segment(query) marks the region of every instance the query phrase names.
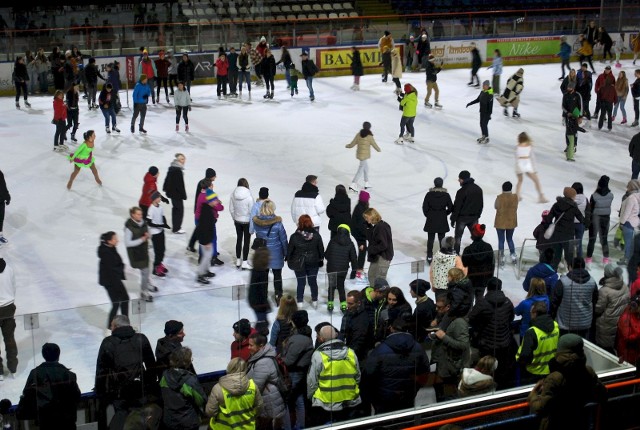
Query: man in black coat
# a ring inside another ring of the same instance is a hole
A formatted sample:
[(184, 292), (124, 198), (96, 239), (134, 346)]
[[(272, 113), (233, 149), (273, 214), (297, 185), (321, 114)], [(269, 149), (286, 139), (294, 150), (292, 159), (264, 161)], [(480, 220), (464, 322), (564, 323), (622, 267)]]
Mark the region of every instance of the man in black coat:
[(502, 280), (492, 276), (487, 283), (487, 293), (482, 300), (477, 301), (469, 314), (469, 322), (471, 329), (475, 334), (472, 344), (480, 350), (480, 357), (487, 355), (493, 355), (498, 361), (499, 365), (494, 376), (496, 383), (502, 388), (512, 386), (514, 379), (514, 371), (516, 348), (515, 341), (511, 333), (511, 323), (514, 319), (514, 307), (511, 301), (502, 291)]
[(485, 224), (475, 224), (471, 229), (472, 244), (465, 248), (461, 257), (463, 265), (468, 268), (467, 276), (471, 283), (474, 290), (475, 298), (476, 302), (481, 301), (488, 281), (493, 275), (495, 268), (495, 260), (492, 246), (483, 240), (486, 229)]
[(114, 406), (115, 414), (110, 424), (110, 428), (121, 429), (129, 412), (144, 405), (150, 392), (157, 390), (156, 360), (148, 339), (144, 334), (138, 333), (131, 327), (129, 318), (123, 315), (117, 315), (112, 322), (112, 334), (103, 340), (99, 350), (96, 365), (95, 392), (101, 401), (101, 418), (106, 421), (106, 408), (110, 402)]
[(434, 187), (429, 190), (424, 199), (422, 208), (423, 214), (426, 219), (423, 231), (427, 232), (428, 236), (427, 245), (427, 263), (430, 265), (433, 257), (433, 246), (436, 234), (438, 237), (438, 243), (442, 242), (446, 234), (450, 229), (447, 219), (448, 215), (452, 213), (453, 207), (453, 203), (447, 189), (443, 187), (443, 179), (439, 177), (434, 179)]
[(427, 296), (427, 292), (432, 288), (429, 282), (422, 279), (416, 279), (410, 283), (410, 294), (415, 299), (416, 307), (413, 314), (413, 328), (408, 331), (413, 331), (414, 337), (417, 342), (424, 342), (428, 333), (427, 329), (431, 327), (431, 322), (436, 318), (436, 312), (435, 303)]
[[(631, 179), (638, 179), (640, 172), (640, 133), (636, 133), (632, 138), (629, 144), (629, 154), (632, 159), (631, 167), (632, 169), (632, 174)], [(1, 211), (0, 214), (0, 233), (2, 229), (1, 218)], [(0, 202), (0, 212), (2, 209), (2, 203)], [(0, 200), (1, 202), (2, 198), (0, 195)]]
[(466, 104), (466, 107), (479, 103), (480, 107), (479, 109), (480, 115), (480, 124), (482, 136), (476, 140), (480, 144), (485, 144), (490, 142), (488, 128), (488, 124), (491, 119), (491, 117), (493, 106), (493, 100), (494, 94), (489, 81), (485, 80), (483, 83), (482, 90), (476, 99)]
[(342, 320), (339, 338), (344, 341), (349, 348), (353, 349), (359, 361), (362, 362), (374, 345), (373, 327), (361, 300), (361, 294), (356, 290), (352, 290), (347, 295), (347, 311)]
[(11, 198), (5, 182), (4, 175), (2, 171), (0, 171), (0, 246), (7, 243), (8, 241), (3, 235), (3, 226), (5, 214), (5, 205), (7, 206), (10, 204)]
[(169, 168), (164, 182), (163, 189), (167, 197), (171, 199), (172, 207), (172, 231), (176, 234), (183, 234), (186, 232), (181, 228), (184, 215), (184, 205), (183, 201), (187, 198), (185, 189), (183, 173), (186, 157), (180, 153), (176, 153), (174, 159)]
[(31, 419), (35, 419), (39, 428), (43, 430), (76, 430), (77, 408), (81, 393), (77, 383), (76, 374), (58, 362), (60, 354), (60, 349), (58, 345), (53, 343), (45, 343), (42, 347), (42, 355), (45, 361), (30, 372), (25, 385), (19, 409), (28, 415), (32, 415)]
[[(182, 343), (185, 337), (184, 326), (182, 322), (174, 320), (170, 320), (165, 323), (164, 334), (165, 332), (165, 337), (158, 339), (155, 351), (157, 374), (160, 375), (166, 370), (170, 368), (169, 356), (175, 351), (182, 348)], [(194, 374), (196, 373), (192, 363), (188, 370)]]
[(465, 227), (469, 229), (470, 233), (473, 225), (477, 224), (483, 210), (483, 194), (482, 190), (475, 182), (468, 171), (464, 170), (460, 172), (458, 181), (461, 187), (456, 194), (453, 207), (453, 211), (451, 215), (451, 226), (455, 228), (455, 250), (459, 255), (461, 240)]

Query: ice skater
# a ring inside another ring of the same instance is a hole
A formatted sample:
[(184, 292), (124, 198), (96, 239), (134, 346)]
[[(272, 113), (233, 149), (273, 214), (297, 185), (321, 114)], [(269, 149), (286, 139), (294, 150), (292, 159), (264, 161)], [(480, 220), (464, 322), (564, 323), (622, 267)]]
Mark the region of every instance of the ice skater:
[[(117, 128), (117, 123), (115, 109), (115, 104), (116, 98), (113, 92), (113, 85), (110, 83), (106, 83), (100, 93), (98, 100), (101, 111), (105, 119), (105, 130), (107, 134), (110, 134), (112, 129), (115, 132), (120, 133), (120, 129)], [(109, 128), (109, 119), (111, 119), (111, 125), (111, 129)]]
[(148, 209), (146, 222), (147, 221), (154, 251), (153, 274), (158, 277), (165, 277), (168, 270), (163, 263), (165, 252), (165, 240), (164, 229), (170, 228), (163, 213), (163, 210), (160, 204), (163, 195), (156, 191), (151, 196), (151, 205)]
[(482, 59), (478, 50), (475, 43), (471, 41), (470, 45), (472, 49), (471, 50), (472, 59), (471, 66), (471, 79), (467, 86), (473, 86), (477, 88), (480, 87), (480, 83), (479, 78), (477, 73), (480, 68), (482, 64)]
[(69, 148), (64, 144), (67, 127), (66, 128), (67, 112), (67, 108), (64, 102), (64, 94), (62, 90), (57, 90), (54, 95), (53, 106), (53, 118), (52, 122), (56, 127), (54, 138), (54, 146), (53, 150), (59, 152)]
[(67, 130), (71, 129), (71, 140), (76, 143), (77, 141), (75, 134), (77, 131), (79, 123), (79, 85), (75, 85), (66, 92), (66, 99), (67, 121), (66, 128)]
[(360, 78), (364, 75), (363, 67), (361, 59), (360, 52), (356, 46), (352, 46), (352, 62), (350, 68), (354, 79), (353, 84), (350, 89), (354, 91), (359, 91)]
[(615, 67), (617, 68), (621, 68), (622, 64), (620, 62), (620, 58), (622, 54), (625, 50), (625, 33), (619, 33), (617, 40), (614, 43), (614, 48), (616, 60)]
[(378, 152), (381, 152), (381, 150), (375, 141), (371, 129), (371, 122), (365, 121), (362, 126), (362, 128), (350, 143), (345, 146), (347, 148), (352, 148), (357, 145), (356, 157), (360, 162), (358, 169), (349, 188), (352, 192), (358, 192), (360, 179), (364, 175), (364, 189), (370, 188), (369, 179), (369, 171), (368, 160), (371, 155), (371, 146)]
[(121, 315), (129, 316), (129, 296), (125, 287), (122, 281), (125, 279), (125, 270), (123, 261), (117, 250), (117, 246), (119, 242), (117, 234), (112, 230), (101, 235), (100, 241), (100, 245), (97, 252), (99, 259), (99, 284), (105, 288), (112, 303), (112, 307), (107, 320), (107, 329), (110, 328), (112, 320), (117, 314), (120, 309)]
[[(404, 95), (402, 92), (397, 98), (403, 113), (400, 122), (400, 132), (399, 136), (395, 141), (395, 143), (401, 145), (406, 140), (407, 142), (414, 143), (415, 130), (414, 129), (414, 122), (417, 112), (418, 96), (416, 88), (408, 83), (404, 85)], [(407, 133), (405, 133), (405, 125), (406, 127)]]
[(498, 102), (504, 108), (503, 112), (504, 116), (509, 116), (508, 105), (513, 107), (512, 117), (519, 118), (518, 108), (520, 100), (520, 94), (524, 87), (524, 82), (523, 77), (524, 71), (521, 67), (517, 72), (508, 79), (505, 90), (501, 97), (498, 98)]
[(489, 140), (488, 124), (491, 117), (493, 106), (493, 91), (488, 80), (483, 81), (482, 90), (476, 99), (466, 104), (467, 109), (471, 105), (478, 103), (480, 104), (479, 113), (480, 111), (480, 125), (482, 136), (476, 140), (478, 143), (483, 144), (489, 143), (490, 139)]
[(89, 168), (93, 174), (97, 184), (101, 186), (102, 184), (95, 163), (95, 159), (93, 155), (93, 151), (96, 137), (94, 130), (89, 130), (83, 134), (84, 142), (78, 147), (74, 153), (68, 157), (70, 163), (74, 163), (74, 169), (67, 184), (67, 189), (70, 190), (75, 179), (82, 168)]
[(402, 57), (396, 48), (391, 49), (391, 70), (392, 80), (396, 87), (394, 91), (397, 96), (401, 93), (401, 84), (400, 80), (402, 77), (403, 70)]
[(266, 86), (266, 93), (262, 98), (269, 99), (273, 99), (274, 95), (274, 80), (276, 72), (276, 62), (274, 57), (270, 49), (265, 49), (265, 55), (261, 62), (261, 69)]
[(12, 79), (15, 85), (16, 89), (15, 104), (17, 109), (20, 109), (19, 99), (22, 92), (24, 100), (25, 107), (32, 107), (28, 101), (27, 81), (29, 81), (29, 77), (27, 69), (24, 58), (22, 56), (18, 56), (15, 61), (14, 65), (14, 69), (12, 75)]
[(535, 159), (531, 140), (527, 133), (523, 132), (518, 135), (518, 142), (516, 148), (516, 172), (518, 181), (516, 187), (516, 194), (520, 202), (522, 200), (521, 193), (521, 189), (525, 173), (534, 183), (538, 194), (538, 203), (547, 203), (548, 201), (544, 195), (536, 172)]
[(141, 74), (138, 81), (134, 87), (133, 96), (134, 109), (130, 127), (131, 133), (135, 133), (135, 124), (139, 114), (140, 115), (139, 132), (146, 134), (147, 132), (144, 128), (144, 123), (147, 111), (148, 99), (152, 93), (147, 83), (147, 77), (145, 74)]
[(313, 87), (313, 79), (315, 75), (318, 71), (318, 69), (313, 60), (309, 59), (307, 51), (303, 51), (301, 55), (301, 61), (302, 73), (309, 91), (309, 95), (310, 101), (314, 101), (315, 97)]
[(174, 97), (174, 102), (176, 113), (176, 125), (175, 129), (177, 133), (179, 129), (180, 116), (182, 115), (185, 125), (185, 132), (189, 132), (189, 125), (188, 112), (191, 111), (191, 99), (189, 94), (186, 90), (183, 82), (178, 82), (177, 88)]
[(437, 77), (438, 73), (442, 70), (442, 66), (443, 62), (441, 60), (438, 66), (435, 63), (435, 57), (431, 54), (429, 54), (427, 63), (426, 64), (426, 80), (427, 92), (424, 103), (426, 107), (431, 108), (432, 106), (429, 101), (432, 91), (434, 92), (435, 102), (435, 108), (442, 108), (442, 105), (439, 104), (439, 88), (437, 82)]
[(150, 284), (149, 261), (149, 250), (148, 241), (150, 237), (147, 225), (143, 217), (142, 210), (138, 207), (133, 207), (129, 209), (130, 218), (125, 222), (124, 235), (124, 239), (127, 252), (131, 267), (140, 270), (140, 276), (141, 298), (148, 302), (153, 302), (153, 296), (149, 293), (158, 291), (157, 287)]

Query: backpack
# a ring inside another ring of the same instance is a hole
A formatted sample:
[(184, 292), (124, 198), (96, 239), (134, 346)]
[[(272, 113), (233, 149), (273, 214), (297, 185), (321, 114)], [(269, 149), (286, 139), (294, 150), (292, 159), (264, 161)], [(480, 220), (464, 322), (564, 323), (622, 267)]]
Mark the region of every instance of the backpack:
[(289, 374), (288, 370), (282, 358), (279, 355), (275, 357), (263, 357), (260, 359), (267, 358), (273, 360), (277, 373), (277, 380), (275, 384), (284, 402), (287, 402), (291, 393), (292, 389), (292, 385), (291, 378)]

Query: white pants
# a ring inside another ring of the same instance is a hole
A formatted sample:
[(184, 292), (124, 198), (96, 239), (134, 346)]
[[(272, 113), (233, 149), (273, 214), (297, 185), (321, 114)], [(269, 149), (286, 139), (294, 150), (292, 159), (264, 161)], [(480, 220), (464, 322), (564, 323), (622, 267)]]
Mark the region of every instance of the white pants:
[(360, 177), (364, 175), (364, 181), (368, 183), (369, 177), (369, 175), (368, 160), (361, 160), (356, 174), (352, 182), (357, 184), (360, 178)]
[(212, 245), (204, 246), (200, 244), (201, 256), (200, 262), (198, 268), (198, 275), (204, 275), (208, 273), (210, 267), (213, 250)]
[(150, 279), (149, 281), (150, 274), (150, 270), (147, 266), (147, 268), (140, 269), (141, 283), (141, 291), (143, 292), (147, 292), (149, 291)]

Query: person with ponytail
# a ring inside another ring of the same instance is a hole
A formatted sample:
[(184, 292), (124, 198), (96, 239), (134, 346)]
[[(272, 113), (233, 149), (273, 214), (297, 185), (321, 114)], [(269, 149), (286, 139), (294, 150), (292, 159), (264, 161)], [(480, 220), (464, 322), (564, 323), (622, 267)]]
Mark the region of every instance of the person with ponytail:
[(84, 133), (83, 137), (84, 141), (73, 154), (68, 157), (70, 163), (74, 163), (74, 170), (70, 177), (66, 188), (71, 191), (72, 184), (82, 168), (88, 168), (91, 170), (98, 185), (102, 185), (95, 163), (93, 155), (94, 144), (96, 136), (94, 130), (89, 130)]
[(112, 230), (101, 235), (100, 242), (97, 253), (100, 260), (99, 265), (99, 284), (103, 286), (106, 290), (112, 303), (112, 307), (107, 322), (107, 329), (109, 329), (112, 321), (116, 315), (119, 308), (122, 315), (128, 316), (129, 312), (129, 296), (122, 281), (125, 279), (124, 264), (117, 250), (117, 246), (119, 241), (117, 234)]

